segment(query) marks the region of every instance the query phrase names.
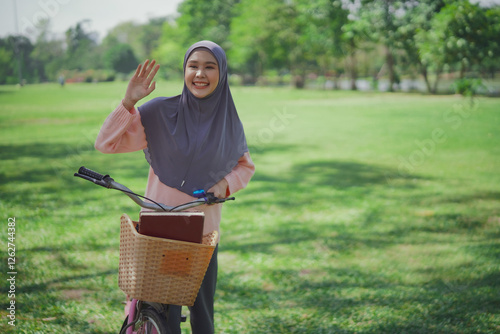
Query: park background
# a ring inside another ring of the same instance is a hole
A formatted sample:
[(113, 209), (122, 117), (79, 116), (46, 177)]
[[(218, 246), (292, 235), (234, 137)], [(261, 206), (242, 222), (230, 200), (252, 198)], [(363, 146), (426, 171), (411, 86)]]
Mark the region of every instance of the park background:
[[(219, 44), (227, 51), (232, 82), (236, 84), (294, 85), (300, 89), (309, 83), (316, 87), (390, 91), (463, 92), (471, 87), (484, 93), (499, 94), (499, 85), (481, 87), (481, 79), (488, 79), (491, 85), (500, 66), (500, 7), (498, 1), (397, 0), (321, 0), (315, 1), (295, 0), (271, 1), (259, 0), (245, 1), (233, 0), (203, 1), (188, 0), (179, 3), (177, 13), (162, 14), (168, 5), (160, 6), (153, 16), (120, 22), (109, 30), (97, 32), (92, 27), (102, 25), (102, 13), (96, 26), (91, 17), (75, 22), (64, 31), (52, 32), (52, 26), (78, 1), (40, 0), (38, 9), (16, 19), (17, 33), (0, 37), (0, 84), (52, 82), (63, 76), (67, 82), (92, 82), (126, 80), (139, 62), (153, 58), (162, 65), (160, 76), (166, 79), (179, 78), (182, 74), (182, 60), (186, 47), (201, 39), (210, 39)], [(19, 9), (26, 1), (13, 1), (17, 5), (11, 8), (15, 17)], [(120, 13), (118, 6), (115, 13), (108, 13), (113, 22)], [(99, 5), (89, 1), (89, 6), (99, 13)], [(6, 5), (2, 16), (10, 17)]]
[(145, 58), (156, 58), (161, 64), (158, 87), (151, 97), (179, 94), (182, 86), (182, 59), (188, 46), (199, 39), (212, 39), (227, 49), (233, 94), (244, 125), (257, 172), (247, 189), (238, 194), (236, 202), (224, 206), (216, 321), (219, 333), (489, 333), (500, 331), (500, 210), (499, 65), (500, 7), (493, 2), (445, 1), (214, 1), (182, 0), (176, 14), (149, 18), (146, 23), (123, 22), (100, 37), (87, 21), (74, 22), (62, 36), (51, 32), (51, 21), (58, 21), (57, 11), (72, 1), (40, 1), (39, 15), (16, 34), (0, 38), (0, 140), (0, 208), (4, 225), (1, 272), (7, 274), (7, 218), (16, 217), (16, 328), (8, 325), (9, 286), (2, 284), (1, 331), (11, 333), (114, 333), (121, 325), (123, 295), (117, 286), (119, 217), (124, 211), (136, 219), (138, 209), (124, 196), (88, 184), (71, 176), (82, 165), (104, 172), (140, 193), (145, 187), (148, 166), (141, 152), (125, 155), (102, 155), (92, 147), (102, 121), (120, 102), (132, 70)]

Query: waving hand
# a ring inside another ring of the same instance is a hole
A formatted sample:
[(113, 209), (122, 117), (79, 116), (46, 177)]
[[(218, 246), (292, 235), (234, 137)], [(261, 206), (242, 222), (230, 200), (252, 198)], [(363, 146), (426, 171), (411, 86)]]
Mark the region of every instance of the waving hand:
[(123, 103), (124, 107), (131, 111), (138, 101), (147, 96), (156, 88), (156, 81), (152, 82), (152, 81), (158, 70), (160, 66), (154, 59), (152, 62), (146, 60), (144, 64), (139, 64), (135, 73), (129, 82)]

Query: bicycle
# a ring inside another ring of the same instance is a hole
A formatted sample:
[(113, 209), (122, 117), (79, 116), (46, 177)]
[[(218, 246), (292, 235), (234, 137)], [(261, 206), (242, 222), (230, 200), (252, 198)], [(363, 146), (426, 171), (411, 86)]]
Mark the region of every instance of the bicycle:
[[(208, 264), (206, 257), (210, 260), (217, 236), (216, 232), (206, 236), (202, 245), (187, 243), (181, 242), (181, 246), (204, 251), (203, 256), (198, 256), (201, 260), (194, 257), (201, 265), (200, 270), (204, 274), (196, 279), (191, 285), (189, 298), (178, 298), (178, 303), (170, 303), (166, 304), (162, 302), (143, 300), (149, 298), (134, 298), (135, 288), (131, 294), (133, 298), (129, 309), (129, 313), (123, 323), (120, 334), (146, 333), (159, 334), (166, 333), (166, 326), (170, 304), (191, 306), (196, 296)], [(82, 166), (74, 176), (90, 181), (97, 185), (110, 189), (118, 190), (124, 193), (140, 206), (153, 211), (176, 212), (183, 211), (201, 205), (223, 203), (229, 200), (234, 200), (234, 197), (224, 198), (216, 198), (213, 193), (206, 193), (202, 190), (194, 191), (193, 196), (196, 200), (173, 207), (157, 202), (135, 193), (125, 186), (117, 182), (108, 175), (101, 174)], [(123, 215), (121, 219), (120, 246), (120, 263), (119, 286), (125, 292), (130, 287), (121, 284), (122, 262), (122, 254), (135, 252), (128, 249), (123, 241), (127, 238), (135, 238), (141, 242), (148, 243), (156, 242), (154, 248), (157, 253), (157, 244), (170, 245), (176, 241), (139, 235), (136, 227), (127, 215)], [(181, 321), (186, 322), (186, 316), (182, 316)], [(180, 256), (187, 256), (182, 251)], [(162, 253), (163, 259), (166, 253)], [(178, 242), (174, 245), (179, 246)], [(170, 292), (167, 290), (164, 294)], [(149, 202), (143, 201), (142, 198)]]

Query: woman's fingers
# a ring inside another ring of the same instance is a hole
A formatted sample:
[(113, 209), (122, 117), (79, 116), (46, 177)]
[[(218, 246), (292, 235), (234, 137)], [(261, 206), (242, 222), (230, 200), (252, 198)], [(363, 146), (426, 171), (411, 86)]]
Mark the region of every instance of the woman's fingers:
[(148, 96), (152, 91), (154, 91), (156, 87), (156, 82), (153, 82), (149, 87), (147, 91)]
[(142, 65), (140, 64), (139, 64), (132, 78), (133, 79), (138, 77), (139, 76), (142, 69)]
[(155, 60), (154, 60), (150, 62), (150, 60), (146, 60), (143, 66), (143, 70), (141, 74), (145, 77), (148, 77), (156, 62)]
[(147, 81), (148, 85), (149, 85), (157, 73), (160, 67), (159, 63), (158, 65), (155, 66), (150, 72), (148, 76)]
[(150, 60), (146, 60), (144, 64), (140, 64), (137, 69), (135, 74), (134, 77), (140, 79), (146, 83), (148, 86), (158, 71), (160, 66), (158, 63), (157, 65), (155, 60), (154, 60), (150, 62)]

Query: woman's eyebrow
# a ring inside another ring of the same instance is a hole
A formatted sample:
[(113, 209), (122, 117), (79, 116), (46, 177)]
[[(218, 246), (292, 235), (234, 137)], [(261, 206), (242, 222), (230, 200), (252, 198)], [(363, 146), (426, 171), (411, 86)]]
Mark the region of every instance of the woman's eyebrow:
[[(208, 61), (203, 64), (207, 65), (219, 65), (215, 62), (211, 61)], [(196, 60), (189, 60), (188, 63), (197, 64), (200, 62)]]

